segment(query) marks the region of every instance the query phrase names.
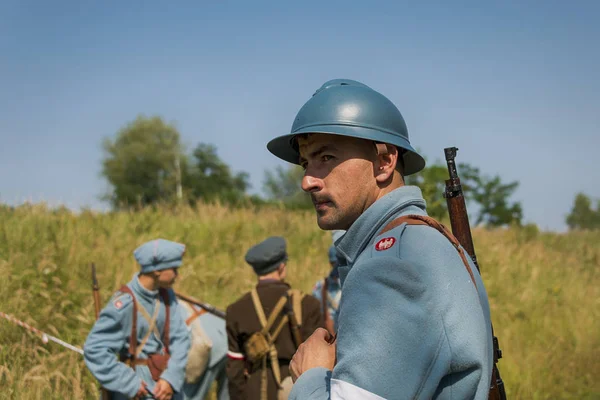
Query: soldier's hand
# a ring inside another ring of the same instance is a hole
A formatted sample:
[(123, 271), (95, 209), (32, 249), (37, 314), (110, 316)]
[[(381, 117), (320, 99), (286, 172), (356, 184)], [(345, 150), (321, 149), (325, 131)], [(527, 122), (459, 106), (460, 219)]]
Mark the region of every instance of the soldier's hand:
[(138, 391), (136, 394), (135, 399), (142, 399), (146, 397), (149, 393), (146, 387), (146, 383), (142, 381), (142, 382)]
[(153, 393), (157, 400), (169, 400), (172, 398), (173, 394), (173, 389), (170, 384), (166, 380), (162, 379), (159, 379), (154, 388)]
[(327, 330), (319, 327), (305, 342), (301, 344), (291, 360), (290, 367), (290, 373), (294, 383), (303, 373), (312, 368), (319, 367), (323, 367), (332, 370), (335, 364), (336, 348), (336, 342), (330, 344), (331, 336)]

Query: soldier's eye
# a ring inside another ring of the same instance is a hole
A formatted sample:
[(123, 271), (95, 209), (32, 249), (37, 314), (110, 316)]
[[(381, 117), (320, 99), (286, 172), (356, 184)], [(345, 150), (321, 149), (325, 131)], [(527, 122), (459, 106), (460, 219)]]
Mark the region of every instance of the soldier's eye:
[(324, 161), (325, 162), (330, 160), (334, 158), (333, 156), (329, 155), (323, 155), (322, 157), (322, 161)]

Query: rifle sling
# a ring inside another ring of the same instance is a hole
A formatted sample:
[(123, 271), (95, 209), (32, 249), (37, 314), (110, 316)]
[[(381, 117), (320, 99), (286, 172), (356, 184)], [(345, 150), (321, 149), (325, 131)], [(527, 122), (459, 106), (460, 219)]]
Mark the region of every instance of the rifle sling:
[(146, 309), (138, 303), (134, 303), (134, 305), (146, 320), (149, 326), (148, 331), (142, 341), (137, 347), (135, 353), (136, 361), (150, 337), (153, 332), (157, 338), (160, 338), (160, 334), (157, 328), (156, 323), (160, 305), (160, 301), (157, 299), (155, 303), (154, 311), (152, 316), (150, 316)]
[[(468, 262), (463, 249), (456, 238), (445, 226), (429, 216), (415, 215), (406, 215), (395, 219), (386, 225), (383, 230), (379, 232), (378, 236), (391, 230), (405, 223), (409, 225), (426, 225), (436, 229), (446, 237), (453, 245), (458, 252), (462, 260), (464, 265), (467, 270), (476, 289), (477, 287), (472, 270)], [(494, 334), (492, 325), (492, 332), (494, 351), (491, 381), (491, 386), (489, 392), (489, 400), (502, 400), (506, 399), (503, 390), (498, 387), (499, 384), (504, 385), (499, 378), (499, 372), (497, 368), (498, 356), (499, 352), (496, 338)]]
[(391, 230), (405, 223), (409, 225), (424, 225), (429, 226), (437, 230), (449, 240), (458, 252), (465, 267), (468, 272), (475, 287), (477, 290), (477, 287), (473, 272), (468, 262), (463, 249), (456, 238), (445, 226), (429, 216), (415, 215), (407, 215), (396, 218), (385, 226), (382, 231), (379, 232), (378, 236)]

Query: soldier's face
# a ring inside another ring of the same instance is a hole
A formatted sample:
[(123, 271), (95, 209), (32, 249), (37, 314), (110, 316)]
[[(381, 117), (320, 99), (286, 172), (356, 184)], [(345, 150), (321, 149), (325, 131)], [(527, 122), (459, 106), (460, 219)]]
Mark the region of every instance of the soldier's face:
[(310, 194), (317, 214), (317, 221), (320, 228), (327, 230), (340, 229), (347, 230), (356, 219), (376, 200), (377, 186), (374, 171), (374, 164), (376, 157), (373, 143), (366, 140), (327, 134), (311, 134), (297, 138), (298, 142), (301, 166), (306, 170), (302, 182), (302, 189)]
[(174, 284), (178, 274), (177, 268), (171, 268), (169, 269), (161, 270), (159, 275), (158, 278), (159, 287), (164, 288), (170, 288)]

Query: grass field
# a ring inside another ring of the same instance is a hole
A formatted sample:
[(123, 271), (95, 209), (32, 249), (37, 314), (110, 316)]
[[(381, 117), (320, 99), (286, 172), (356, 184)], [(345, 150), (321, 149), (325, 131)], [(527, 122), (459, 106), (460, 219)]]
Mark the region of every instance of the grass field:
[[(148, 209), (135, 213), (124, 212), (105, 214), (86, 212), (76, 215), (64, 210), (49, 210), (41, 204), (14, 209), (0, 208), (0, 310), (81, 347), (94, 320), (89, 264), (95, 261), (104, 301), (123, 283), (127, 282), (137, 269), (131, 252), (144, 241), (160, 237), (185, 243), (188, 247), (176, 289), (223, 308), (252, 286), (255, 277), (242, 259), (248, 247), (270, 235), (281, 235), (287, 238), (289, 247), (289, 282), (308, 292), (316, 280), (328, 272), (327, 249), (331, 241), (329, 233), (317, 229), (313, 212), (287, 212), (276, 209), (229, 209), (216, 205), (203, 205), (196, 209)], [(491, 304), (493, 321), (504, 355), (499, 365), (510, 399), (600, 399), (600, 233), (575, 232), (567, 234), (540, 233), (530, 228), (493, 231), (475, 229), (474, 240)], [(0, 399), (71, 399), (96, 398), (97, 387), (79, 355), (52, 343), (45, 345), (36, 337), (0, 318)]]

